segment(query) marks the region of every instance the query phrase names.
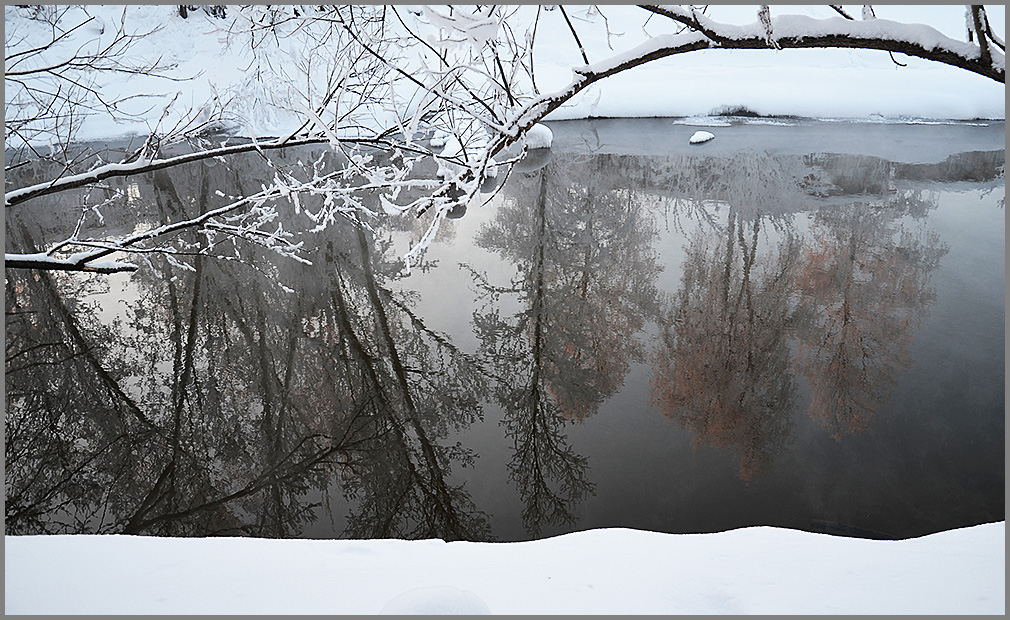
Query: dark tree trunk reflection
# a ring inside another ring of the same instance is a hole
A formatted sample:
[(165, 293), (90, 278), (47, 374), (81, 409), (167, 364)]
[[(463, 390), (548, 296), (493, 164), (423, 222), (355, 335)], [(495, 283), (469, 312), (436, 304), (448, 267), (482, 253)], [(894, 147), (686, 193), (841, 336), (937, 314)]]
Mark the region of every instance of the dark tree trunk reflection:
[[(487, 310), (475, 313), (474, 326), (481, 343), (479, 353), (498, 378), (495, 399), (504, 410), (502, 425), (514, 449), (507, 469), (523, 500), (522, 523), (531, 536), (539, 536), (545, 526), (571, 526), (576, 522), (575, 507), (594, 488), (588, 477), (588, 461), (570, 446), (563, 428), (566, 421), (581, 421), (593, 415), (602, 403), (619, 389), (632, 362), (645, 359), (641, 331), (658, 306), (655, 278), (660, 269), (652, 246), (656, 227), (629, 189), (607, 185), (617, 178), (611, 161), (606, 158), (585, 161), (554, 160), (541, 170), (516, 177), (495, 219), (478, 233), (477, 243), (518, 265), (518, 275), (505, 288), (489, 282), (485, 273), (472, 272)], [(514, 297), (522, 309), (512, 316), (502, 316), (497, 304), (503, 296)]]
[[(85, 277), (65, 277), (57, 285), (48, 274), (7, 273), (8, 469), (8, 532), (116, 532), (165, 535), (241, 534), (271, 537), (295, 537), (316, 514), (308, 496), (328, 493), (335, 484), (357, 501), (347, 535), (489, 539), (486, 517), (476, 509), (462, 485), (450, 480), (453, 466), (470, 464), (474, 456), (458, 445), (440, 445), (449, 432), (480, 420), (484, 378), (471, 360), (410, 313), (409, 302), (384, 285), (398, 270), (398, 259), (370, 233), (351, 223), (330, 230), (329, 248), (313, 266), (286, 264), (281, 279), (298, 287), (297, 296), (277, 287), (266, 255), (243, 264), (192, 257), (188, 271), (171, 257), (151, 259), (157, 278), (133, 278), (126, 309), (109, 325), (96, 306), (63, 307), (96, 281)], [(154, 207), (144, 216), (157, 220), (207, 209), (214, 187), (226, 192), (255, 175), (257, 163), (250, 159), (244, 168), (192, 166), (171, 178), (157, 173), (141, 192)], [(193, 204), (183, 204), (173, 186), (181, 181), (202, 188)]]

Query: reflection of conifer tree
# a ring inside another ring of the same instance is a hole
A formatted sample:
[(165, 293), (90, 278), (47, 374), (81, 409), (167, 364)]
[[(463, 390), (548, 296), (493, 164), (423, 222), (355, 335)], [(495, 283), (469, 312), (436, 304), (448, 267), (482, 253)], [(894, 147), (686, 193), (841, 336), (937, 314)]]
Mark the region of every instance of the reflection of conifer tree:
[[(515, 262), (521, 271), (515, 290), (528, 308), (542, 308), (541, 318), (546, 333), (543, 348), (547, 386), (562, 413), (570, 419), (582, 419), (595, 413), (600, 403), (619, 388), (631, 362), (643, 358), (643, 348), (637, 336), (647, 319), (656, 312), (655, 278), (660, 270), (651, 244), (656, 235), (655, 225), (629, 190), (612, 187), (613, 180), (622, 176), (610, 157), (600, 156), (583, 163), (573, 159), (557, 159), (533, 177), (517, 179), (512, 190), (517, 196), (502, 205), (494, 221), (478, 232), (478, 244)], [(529, 330), (536, 324), (526, 319)]]
[(473, 274), (490, 306), (504, 294), (516, 295), (524, 310), (506, 318), (496, 309), (475, 313), (474, 320), (482, 355), (500, 376), (495, 395), (504, 410), (503, 424), (515, 447), (508, 469), (524, 503), (523, 524), (532, 535), (539, 535), (543, 526), (575, 523), (574, 508), (593, 487), (586, 477), (587, 461), (571, 449), (563, 433), (564, 419), (579, 420), (594, 414), (602, 401), (619, 389), (631, 361), (642, 358), (642, 348), (637, 336), (655, 306), (656, 293), (653, 282), (658, 269), (650, 243), (656, 232), (629, 191), (609, 188), (605, 184), (619, 175), (605, 158), (595, 158), (589, 163), (570, 160), (553, 162), (534, 175), (518, 178), (506, 189), (516, 195), (500, 206), (495, 220), (478, 233), (478, 244), (513, 260), (521, 271), (510, 289), (498, 289), (481, 274)]
[(921, 217), (930, 205), (917, 191), (898, 194), (884, 206), (862, 204), (818, 210), (814, 220), (814, 240), (805, 253), (798, 283), (805, 314), (810, 317), (802, 332), (797, 366), (811, 384), (812, 400), (808, 413), (823, 423), (836, 439), (845, 434), (865, 430), (871, 418), (897, 380), (898, 373), (909, 364), (908, 351), (914, 332), (935, 297), (928, 278), (947, 250), (934, 234), (921, 227), (912, 227), (901, 221), (903, 214)]
[(718, 447), (733, 447), (740, 452), (740, 478), (750, 481), (784, 447), (789, 437), (789, 414), (795, 395), (794, 382), (789, 371), (788, 331), (790, 324), (789, 292), (798, 256), (798, 240), (789, 234), (780, 242), (776, 254), (758, 257), (761, 217), (748, 222), (731, 211), (725, 230), (725, 240), (698, 232), (688, 248), (682, 278), (682, 286), (663, 325), (663, 343), (658, 352), (653, 372), (653, 397), (664, 414), (695, 432), (695, 446), (706, 442)]
[[(558, 403), (551, 397), (545, 343), (550, 322), (545, 308), (546, 286), (545, 277), (546, 243), (539, 243), (534, 249), (529, 296), (530, 307), (513, 321), (502, 319), (495, 310), (486, 315), (474, 314), (475, 325), (484, 355), (489, 350), (492, 365), (505, 373), (495, 388), (495, 397), (504, 409), (503, 425), (507, 437), (513, 440), (513, 454), (508, 466), (509, 478), (517, 484), (524, 507), (521, 516), (524, 528), (536, 538), (544, 525), (572, 525), (577, 521), (572, 509), (594, 488), (587, 478), (587, 460), (573, 451), (563, 432), (564, 421)], [(537, 236), (543, 241), (547, 230), (546, 211), (547, 176), (541, 172), (533, 226)]]

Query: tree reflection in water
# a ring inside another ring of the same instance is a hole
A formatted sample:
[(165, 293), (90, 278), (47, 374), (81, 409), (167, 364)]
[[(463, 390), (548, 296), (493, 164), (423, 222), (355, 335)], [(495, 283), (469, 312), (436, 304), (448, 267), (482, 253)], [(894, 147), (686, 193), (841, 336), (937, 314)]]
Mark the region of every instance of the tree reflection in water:
[[(130, 368), (110, 369), (101, 362), (116, 327), (93, 322), (94, 308), (68, 300), (59, 293), (57, 279), (66, 277), (46, 273), (8, 272), (6, 279), (5, 466), (5, 524), (7, 534), (104, 531), (103, 516), (117, 499), (111, 488), (132, 484), (130, 472), (144, 466), (144, 448), (157, 430), (140, 407), (125, 391), (115, 375)], [(97, 347), (91, 341), (96, 328), (103, 346)]]
[[(651, 400), (661, 414), (689, 431), (695, 443), (732, 450), (742, 480), (755, 481), (789, 445), (804, 411), (837, 439), (868, 428), (908, 364), (912, 339), (935, 297), (930, 281), (947, 249), (925, 223), (937, 200), (928, 192), (896, 188), (900, 179), (991, 180), (1002, 174), (1003, 152), (966, 154), (930, 168), (855, 156), (792, 156), (745, 152), (715, 158), (696, 154), (661, 157), (557, 154), (540, 170), (512, 175), (491, 220), (479, 229), (475, 242), (516, 270), (503, 283), (473, 267), (475, 353), (463, 352), (415, 312), (420, 296), (403, 285), (397, 238), (414, 234), (409, 223), (331, 226), (307, 265), (258, 256), (248, 264), (194, 256), (151, 257), (149, 267), (128, 279), (6, 270), (6, 533), (130, 533), (179, 536), (236, 534), (272, 537), (302, 537), (339, 493), (347, 499), (342, 531), (334, 525), (333, 536), (491, 540), (491, 518), (475, 504), (460, 472), (478, 456), (453, 437), (483, 421), (485, 402), (501, 407), (504, 442), (512, 449), (504, 466), (519, 495), (522, 527), (532, 538), (578, 527), (580, 507), (595, 490), (588, 458), (573, 447), (566, 425), (592, 420), (621, 389), (636, 363), (651, 364)], [(223, 166), (196, 166), (129, 181), (112, 181), (106, 197), (138, 213), (138, 228), (201, 211), (268, 172), (254, 156)], [(9, 214), (6, 235), (27, 249), (48, 232), (48, 205)], [(664, 249), (663, 217), (683, 251)], [(684, 259), (664, 273), (662, 251)], [(197, 188), (195, 200), (180, 200), (182, 186)], [(650, 411), (607, 411), (630, 419)]]
[[(540, 170), (515, 177), (493, 221), (479, 229), (477, 244), (502, 256), (519, 269), (508, 287), (495, 287), (483, 273), (472, 271), (484, 309), (474, 314), (474, 326), (480, 342), (479, 355), (498, 377), (494, 397), (505, 413), (501, 423), (514, 448), (508, 466), (509, 478), (517, 485), (523, 505), (522, 524), (531, 535), (539, 536), (544, 525), (574, 525), (576, 505), (594, 488), (587, 475), (588, 461), (573, 450), (564, 432), (565, 421), (583, 421), (620, 388), (631, 362), (644, 360), (643, 325), (658, 311), (656, 276), (660, 270), (653, 246), (657, 231), (651, 216), (629, 188), (611, 185), (626, 180), (606, 156), (580, 161), (557, 157)], [(501, 316), (501, 296), (514, 296), (521, 310), (510, 316)]]
[(789, 232), (771, 255), (757, 256), (762, 217), (756, 216), (747, 221), (731, 210), (722, 240), (718, 234), (697, 233), (688, 247), (680, 288), (663, 321), (663, 344), (658, 348), (653, 373), (654, 397), (662, 413), (692, 430), (696, 446), (706, 442), (718, 447), (735, 447), (740, 453), (740, 478), (750, 481), (788, 442), (792, 419), (791, 405), (797, 388), (789, 370), (790, 291), (799, 252), (799, 240)]
[[(664, 315), (662, 344), (657, 350), (652, 382), (654, 401), (665, 415), (693, 431), (695, 446), (733, 447), (740, 454), (739, 477), (752, 481), (789, 444), (797, 391), (794, 369), (804, 376), (813, 394), (808, 414), (824, 423), (836, 439), (845, 433), (861, 431), (894, 385), (898, 369), (904, 366), (913, 332), (934, 298), (928, 279), (946, 250), (921, 221), (935, 203), (925, 191), (890, 191), (891, 163), (869, 158), (822, 158), (814, 171), (785, 170), (782, 158), (747, 154), (722, 160), (723, 168), (715, 175), (710, 165), (695, 168), (706, 194), (724, 197), (725, 223), (719, 225), (711, 209), (706, 219), (710, 230), (698, 229), (687, 247), (680, 288)], [(875, 204), (854, 203), (832, 204), (815, 209), (809, 238), (796, 232), (790, 202), (774, 203), (775, 196), (792, 197), (794, 204), (810, 207), (814, 196), (851, 193), (884, 192), (893, 195)], [(772, 170), (759, 185), (747, 186), (752, 175), (729, 174), (731, 167)], [(762, 222), (772, 222), (778, 234), (761, 236)], [(771, 247), (758, 253), (763, 238)], [(692, 202), (690, 187), (684, 200)]]
[(867, 429), (872, 416), (895, 385), (900, 370), (908, 366), (909, 347), (918, 325), (936, 296), (928, 281), (948, 249), (920, 221), (935, 204), (925, 192), (902, 192), (880, 204), (860, 203), (818, 210), (813, 217), (813, 239), (806, 245), (797, 284), (804, 319), (799, 328), (799, 351), (795, 365), (811, 385), (812, 399), (807, 414), (823, 423), (834, 438)]
[[(793, 329), (794, 285), (802, 241), (793, 228), (794, 214), (810, 207), (812, 196), (823, 194), (830, 183), (821, 170), (811, 169), (800, 158), (745, 151), (723, 158), (681, 158), (663, 177), (664, 189), (673, 196), (679, 211), (698, 222), (687, 246), (678, 290), (669, 300), (660, 323), (662, 337), (655, 353), (652, 380), (652, 398), (662, 414), (692, 431), (695, 448), (707, 443), (720, 448), (734, 448), (739, 454), (739, 477), (751, 481), (791, 442), (792, 408), (797, 388), (790, 370), (789, 340)], [(774, 238), (770, 251), (758, 247)]]
[[(190, 270), (179, 269), (176, 260), (151, 259), (159, 278), (134, 278), (137, 298), (118, 321), (108, 325), (95, 304), (67, 308), (95, 280), (68, 276), (58, 287), (49, 274), (7, 273), (7, 533), (115, 532), (166, 535), (242, 534), (272, 537), (297, 536), (317, 507), (305, 499), (310, 491), (325, 492), (336, 479), (358, 502), (346, 535), (483, 540), (491, 537), (485, 516), (476, 509), (462, 485), (448, 482), (453, 465), (466, 465), (473, 456), (460, 446), (439, 444), (449, 431), (479, 420), (484, 380), (470, 360), (409, 312), (409, 305), (385, 285), (400, 267), (363, 228), (349, 225), (331, 231), (326, 251), (310, 266), (270, 262), (262, 255), (251, 265), (192, 258)], [(142, 191), (159, 212), (145, 214), (150, 220), (173, 211), (208, 209), (210, 187), (225, 189), (261, 172), (249, 161), (250, 169), (193, 166), (171, 178), (160, 174)], [(180, 181), (202, 189), (192, 205), (181, 202), (172, 186)], [(290, 295), (262, 272), (271, 270), (300, 293)]]

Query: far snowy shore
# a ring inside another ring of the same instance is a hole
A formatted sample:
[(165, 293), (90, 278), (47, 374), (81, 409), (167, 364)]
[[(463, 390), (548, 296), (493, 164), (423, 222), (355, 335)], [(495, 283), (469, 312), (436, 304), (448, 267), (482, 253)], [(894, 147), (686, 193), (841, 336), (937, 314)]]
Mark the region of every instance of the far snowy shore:
[(625, 529), (590, 530), (532, 542), (501, 543), (383, 540), (275, 540), (228, 538), (180, 539), (121, 536), (34, 536), (6, 538), (5, 613), (160, 614), (219, 613), (242, 614), (320, 613), (331, 614), (418, 613), (571, 614), (1003, 614), (1005, 610), (1005, 521), (898, 541), (878, 541), (837, 537), (769, 527), (754, 527), (713, 534), (672, 535)]
[[(707, 50), (653, 62), (594, 84), (544, 119), (706, 117), (737, 111), (758, 115), (851, 120), (893, 119), (899, 121), (1005, 119), (1005, 85), (951, 66), (900, 55), (892, 61), (886, 52), (849, 49), (805, 49), (801, 50)], [(231, 23), (196, 10), (183, 20), (174, 5), (127, 7), (112, 5), (73, 9), (68, 19), (94, 16), (99, 24), (114, 24), (125, 18), (127, 32), (155, 32), (135, 43), (130, 54), (140, 58), (160, 58), (176, 67), (167, 74), (180, 81), (168, 81), (148, 76), (113, 73), (95, 85), (107, 98), (125, 98), (121, 111), (137, 115), (131, 120), (114, 121), (107, 115), (91, 114), (79, 119), (78, 141), (94, 141), (146, 134), (156, 124), (165, 104), (178, 92), (175, 112), (169, 111), (163, 123), (169, 127), (188, 106), (199, 108), (215, 96), (232, 101), (246, 114), (239, 134), (261, 136), (284, 134), (300, 124), (301, 118), (291, 113), (284, 97), (272, 98), (271, 91), (283, 92), (285, 76), (298, 76), (300, 38), (269, 40), (253, 52), (247, 40), (228, 34)], [(572, 68), (583, 64), (578, 46), (574, 44), (561, 12), (528, 6), (519, 7), (509, 18), (510, 27), (519, 34), (537, 22), (539, 35), (533, 50), (537, 84), (543, 93), (562, 87), (572, 79)], [(604, 5), (598, 8), (569, 6), (569, 16), (577, 22), (587, 57), (595, 62), (611, 57), (662, 32), (661, 20), (647, 21), (636, 7)], [(892, 6), (878, 7), (878, 18), (926, 25), (957, 41), (965, 38), (964, 6)], [(18, 32), (20, 47), (45, 44), (51, 34), (47, 23), (25, 19), (24, 12), (10, 5), (5, 10), (8, 32)], [(757, 6), (714, 5), (709, 12), (713, 18), (741, 25), (757, 21)], [(771, 7), (774, 15), (792, 14), (822, 19), (838, 16), (828, 5)], [(96, 44), (97, 31), (91, 26), (75, 32), (66, 44), (71, 50)], [(987, 7), (993, 24), (1006, 23), (1003, 6)]]

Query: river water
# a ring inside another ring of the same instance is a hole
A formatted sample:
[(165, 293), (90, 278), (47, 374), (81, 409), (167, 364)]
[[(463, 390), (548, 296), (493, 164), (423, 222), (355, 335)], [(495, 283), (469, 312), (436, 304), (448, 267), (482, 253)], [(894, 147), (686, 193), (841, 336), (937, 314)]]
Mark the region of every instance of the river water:
[[(869, 538), (901, 538), (1005, 519), (1005, 138), (1003, 122), (902, 125), (732, 118), (706, 145), (687, 144), (696, 128), (670, 119), (555, 122), (553, 149), (535, 154), (498, 192), (445, 224), (421, 263), (407, 276), (401, 258), (427, 225), (424, 220), (378, 220), (367, 230), (343, 220), (307, 239), (311, 266), (246, 250), (245, 262), (181, 257), (189, 269), (154, 255), (136, 273), (107, 276), (6, 271), (6, 533), (130, 533), (173, 536), (372, 537), (523, 540), (597, 527), (625, 527), (680, 533), (769, 525)], [(81, 204), (119, 195), (101, 208), (105, 231), (129, 232), (216, 206), (223, 197), (257, 189), (267, 173), (255, 155), (226, 164), (191, 166), (113, 182), (108, 192), (33, 201), (7, 211), (7, 251), (25, 251), (72, 228)]]

